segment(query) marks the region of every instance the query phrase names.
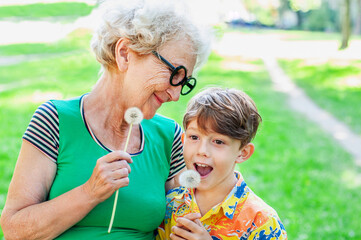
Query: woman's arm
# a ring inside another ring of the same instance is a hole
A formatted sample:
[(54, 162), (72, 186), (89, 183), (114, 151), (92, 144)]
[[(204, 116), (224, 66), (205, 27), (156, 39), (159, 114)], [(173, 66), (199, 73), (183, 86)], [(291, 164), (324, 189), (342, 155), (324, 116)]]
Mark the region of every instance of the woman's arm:
[(172, 146), (170, 163), (171, 163), (170, 169), (170, 173), (167, 181), (165, 185), (166, 191), (166, 192), (169, 190), (180, 186), (179, 181), (179, 177), (180, 173), (186, 170), (183, 155), (183, 142), (182, 138), (183, 132), (179, 124), (175, 122), (175, 127), (173, 143)]
[(10, 184), (6, 204), (1, 217), (1, 225), (6, 239), (52, 239), (60, 234), (80, 220), (97, 204), (87, 196), (81, 186), (61, 196), (50, 201), (45, 201), (56, 173), (56, 164), (48, 159), (49, 158), (32, 145), (24, 140), (18, 159), (12, 180)]
[(179, 179), (180, 174), (187, 169), (185, 167), (176, 174), (178, 175), (175, 175), (172, 179), (167, 181), (165, 185), (166, 191), (167, 192), (171, 189), (175, 188), (180, 186)]
[(129, 182), (128, 175), (130, 168), (127, 162), (131, 162), (130, 156), (123, 152), (113, 152), (99, 159), (89, 180), (84, 184), (52, 200), (46, 201), (47, 197), (55, 176), (57, 167), (55, 163), (49, 160), (49, 158), (27, 141), (23, 141), (22, 145), (12, 180), (10, 184), (6, 203), (1, 218), (1, 224), (4, 235), (7, 240), (16, 239), (52, 239), (64, 232), (83, 218), (98, 204), (111, 196), (117, 188), (126, 186)]

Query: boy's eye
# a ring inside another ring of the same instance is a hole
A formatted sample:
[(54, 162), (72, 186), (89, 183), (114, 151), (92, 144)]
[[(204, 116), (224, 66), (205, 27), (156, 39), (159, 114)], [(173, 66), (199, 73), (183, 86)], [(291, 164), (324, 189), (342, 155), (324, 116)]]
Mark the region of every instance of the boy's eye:
[(195, 140), (199, 139), (198, 138), (198, 137), (194, 135), (190, 135), (190, 139)]
[(225, 143), (221, 140), (215, 140), (214, 142), (218, 145), (224, 144)]

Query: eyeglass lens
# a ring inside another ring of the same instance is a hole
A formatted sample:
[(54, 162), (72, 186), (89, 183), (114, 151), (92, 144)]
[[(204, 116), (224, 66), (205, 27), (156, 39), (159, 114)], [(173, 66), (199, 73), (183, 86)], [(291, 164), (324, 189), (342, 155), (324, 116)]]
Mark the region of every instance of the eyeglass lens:
[(187, 79), (185, 83), (182, 87), (181, 91), (181, 95), (186, 95), (192, 91), (196, 85), (196, 79), (192, 77), (191, 77)]
[(171, 75), (170, 80), (171, 85), (176, 86), (178, 86), (184, 84), (184, 81), (186, 81), (186, 76), (187, 72), (184, 66), (178, 66), (178, 67), (174, 69)]

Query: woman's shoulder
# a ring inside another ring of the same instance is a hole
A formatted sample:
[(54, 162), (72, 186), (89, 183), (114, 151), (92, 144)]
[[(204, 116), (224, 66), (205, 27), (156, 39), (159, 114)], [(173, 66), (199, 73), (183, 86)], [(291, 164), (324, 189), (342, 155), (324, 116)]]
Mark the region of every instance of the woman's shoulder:
[(58, 113), (56, 108), (54, 104), (49, 100), (50, 101), (45, 102), (38, 106), (33, 115), (30, 123), (35, 122), (42, 125), (49, 125), (55, 127), (57, 127), (58, 123)]
[(180, 125), (174, 120), (165, 116), (158, 114), (157, 114), (151, 119), (145, 119), (142, 121), (142, 125), (146, 127), (150, 127), (153, 129), (158, 129), (162, 130), (169, 129), (173, 132), (175, 131), (173, 130), (180, 128)]
[(52, 114), (56, 114), (57, 112), (56, 108), (52, 101), (51, 100), (47, 100), (49, 101), (44, 102), (38, 106), (38, 107), (35, 112), (36, 113), (43, 112), (51, 114), (52, 112)]
[(58, 111), (60, 111), (64, 108), (66, 109), (70, 108), (74, 108), (74, 107), (78, 108), (80, 106), (81, 102), (81, 100), (84, 95), (83, 96), (79, 96), (66, 99), (57, 99), (49, 100), (48, 102), (52, 103)]
[(29, 124), (22, 138), (27, 141), (37, 148), (50, 158), (51, 160), (55, 162), (57, 161), (59, 141), (59, 121), (58, 114), (57, 110), (54, 105), (51, 101), (46, 101), (48, 102), (43, 103), (38, 107), (33, 115)]
[(160, 122), (164, 122), (175, 123), (175, 120), (165, 116), (157, 113), (158, 114), (154, 114), (156, 115), (151, 119), (148, 121)]

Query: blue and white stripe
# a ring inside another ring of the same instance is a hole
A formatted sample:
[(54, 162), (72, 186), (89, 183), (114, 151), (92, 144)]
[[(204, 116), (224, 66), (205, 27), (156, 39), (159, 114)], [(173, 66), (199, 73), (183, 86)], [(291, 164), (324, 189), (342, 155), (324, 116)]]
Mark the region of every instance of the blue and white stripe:
[(39, 107), (34, 114), (30, 122), (26, 131), (23, 136), (23, 140), (24, 139), (31, 143), (46, 155), (53, 161), (56, 162), (58, 154), (59, 142), (59, 124), (57, 111), (55, 107), (52, 102), (48, 101), (40, 106)]
[(181, 137), (182, 137), (183, 132), (179, 124), (175, 123), (175, 130), (173, 143), (171, 153), (170, 171), (169, 175), (168, 180), (172, 179), (177, 173), (185, 167), (185, 165), (183, 155), (183, 146)]

